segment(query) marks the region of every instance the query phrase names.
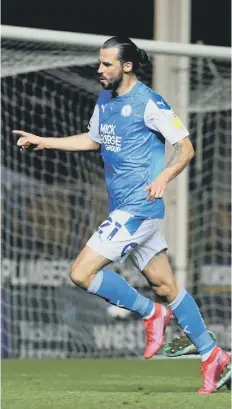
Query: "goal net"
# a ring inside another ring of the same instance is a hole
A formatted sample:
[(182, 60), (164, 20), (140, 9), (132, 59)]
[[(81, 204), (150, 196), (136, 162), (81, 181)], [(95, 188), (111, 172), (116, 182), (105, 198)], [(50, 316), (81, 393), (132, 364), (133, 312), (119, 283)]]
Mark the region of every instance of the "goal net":
[[(103, 167), (99, 154), (95, 152), (76, 153), (55, 151), (21, 152), (16, 145), (17, 137), (12, 135), (12, 129), (20, 129), (44, 136), (66, 136), (86, 131), (100, 88), (96, 77), (98, 48), (92, 44), (66, 44), (42, 41), (38, 29), (38, 40), (29, 41), (9, 38), (3, 35), (2, 48), (2, 213), (2, 357), (70, 357), (125, 356), (142, 355), (144, 346), (144, 334), (142, 322), (137, 315), (107, 304), (101, 299), (88, 294), (74, 286), (69, 279), (70, 264), (94, 231), (107, 215), (107, 197), (104, 182)], [(221, 346), (229, 349), (230, 299), (230, 136), (230, 66), (226, 58), (218, 59), (201, 57), (187, 57), (188, 103), (184, 108), (187, 114), (189, 127), (196, 154), (189, 168), (189, 177), (187, 189), (188, 203), (188, 261), (187, 286), (196, 298), (209, 328), (216, 331)], [(142, 293), (153, 297), (143, 276), (128, 261), (123, 264), (116, 264), (112, 267)], [(179, 56), (167, 54), (173, 82), (180, 75)], [(169, 244), (169, 253), (175, 271), (175, 242), (178, 238), (178, 230), (171, 225)], [(152, 86), (156, 69), (156, 61), (150, 50), (153, 65), (142, 80)], [(175, 212), (176, 200), (172, 190), (167, 195), (167, 202)], [(179, 331), (174, 322), (167, 335), (168, 339)], [(178, 101), (175, 107), (176, 112), (183, 111)], [(175, 87), (176, 102), (179, 92)]]

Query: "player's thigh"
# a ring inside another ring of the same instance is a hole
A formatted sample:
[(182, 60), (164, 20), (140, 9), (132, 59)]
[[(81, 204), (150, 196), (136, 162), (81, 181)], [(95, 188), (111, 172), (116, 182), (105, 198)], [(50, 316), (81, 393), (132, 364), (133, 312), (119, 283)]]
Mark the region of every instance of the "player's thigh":
[(71, 278), (73, 282), (85, 288), (89, 287), (90, 283), (97, 272), (110, 263), (111, 261), (94, 250), (87, 245), (83, 249), (78, 255), (75, 259), (71, 266)]
[(150, 233), (145, 236), (145, 240), (131, 253), (130, 258), (133, 264), (137, 267), (140, 272), (143, 272), (146, 268), (146, 272), (151, 264), (152, 259), (161, 252), (167, 250), (167, 243), (161, 235), (159, 231), (161, 226), (162, 220), (158, 219), (150, 219), (144, 224), (144, 228)]
[(153, 232), (151, 236), (137, 248), (134, 251), (131, 256), (131, 259), (133, 263), (143, 274), (151, 285), (160, 285), (169, 283), (171, 286), (175, 281), (174, 275), (168, 258), (167, 251), (167, 247), (168, 247), (166, 242), (160, 233), (159, 228), (160, 230), (161, 221), (153, 219), (153, 225), (150, 226), (150, 228)]
[(167, 251), (166, 249), (162, 249), (152, 257), (150, 261), (147, 263), (142, 272), (143, 274), (146, 278), (149, 283), (153, 286), (157, 286), (168, 285), (168, 287), (175, 287), (175, 283), (176, 283), (174, 275), (168, 258)]

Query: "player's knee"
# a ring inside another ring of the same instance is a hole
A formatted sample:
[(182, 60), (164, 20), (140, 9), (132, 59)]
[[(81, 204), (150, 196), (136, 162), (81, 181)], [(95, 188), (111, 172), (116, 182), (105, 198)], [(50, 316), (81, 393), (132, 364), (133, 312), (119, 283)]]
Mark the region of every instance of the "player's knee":
[(70, 278), (73, 283), (87, 290), (89, 288), (90, 284), (96, 273), (97, 272), (90, 271), (84, 267), (85, 266), (79, 264), (78, 262), (74, 262), (71, 266), (70, 271)]

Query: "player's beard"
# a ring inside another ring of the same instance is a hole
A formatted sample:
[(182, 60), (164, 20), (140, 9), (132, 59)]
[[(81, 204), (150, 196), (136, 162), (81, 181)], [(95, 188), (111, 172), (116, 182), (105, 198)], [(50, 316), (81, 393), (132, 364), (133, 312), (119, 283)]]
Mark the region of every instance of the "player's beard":
[[(112, 90), (115, 94), (117, 90), (121, 84), (123, 79), (123, 73), (120, 73), (118, 76), (110, 80), (107, 80), (106, 78), (106, 83), (101, 82), (102, 87), (106, 90)], [(103, 79), (105, 79), (104, 76)]]

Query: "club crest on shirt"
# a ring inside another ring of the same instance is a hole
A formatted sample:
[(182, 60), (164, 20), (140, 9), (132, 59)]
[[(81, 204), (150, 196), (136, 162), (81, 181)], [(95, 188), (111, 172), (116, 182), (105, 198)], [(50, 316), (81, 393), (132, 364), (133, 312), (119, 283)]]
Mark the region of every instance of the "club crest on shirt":
[(131, 114), (132, 110), (132, 109), (131, 105), (127, 104), (128, 105), (123, 106), (121, 110), (121, 115), (125, 117), (129, 116)]

